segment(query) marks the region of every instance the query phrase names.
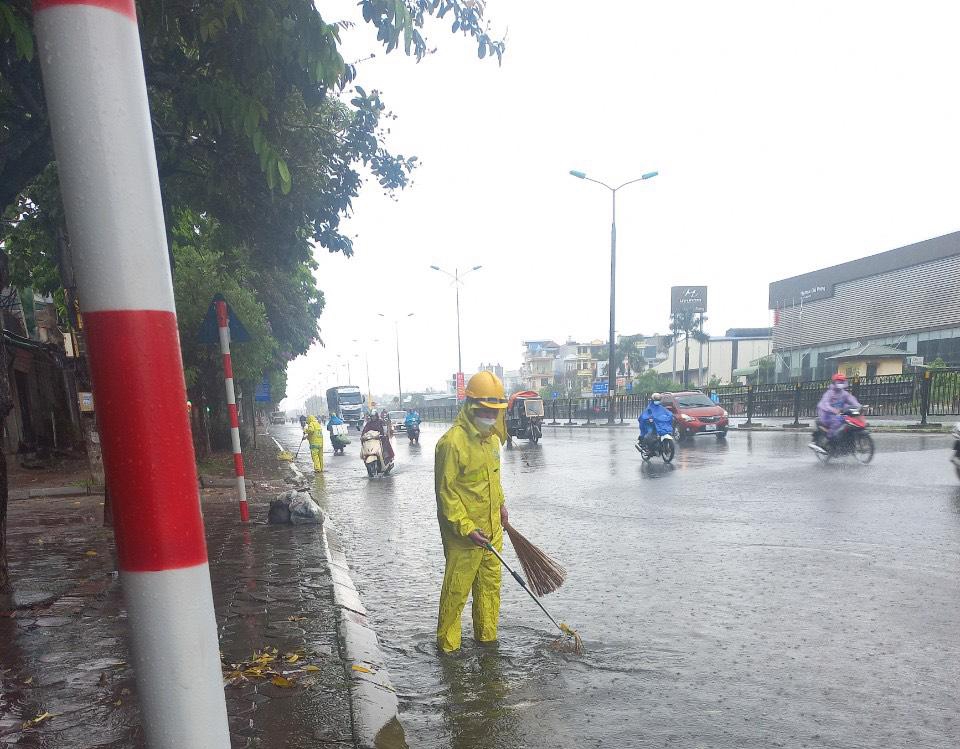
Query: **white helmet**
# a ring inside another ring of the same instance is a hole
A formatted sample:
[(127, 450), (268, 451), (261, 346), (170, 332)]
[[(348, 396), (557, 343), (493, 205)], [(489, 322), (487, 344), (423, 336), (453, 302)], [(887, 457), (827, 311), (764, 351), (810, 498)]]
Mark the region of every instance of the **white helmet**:
[(657, 401), (661, 400), (661, 393), (657, 392), (653, 392), (655, 393), (652, 393), (651, 398), (653, 401)]

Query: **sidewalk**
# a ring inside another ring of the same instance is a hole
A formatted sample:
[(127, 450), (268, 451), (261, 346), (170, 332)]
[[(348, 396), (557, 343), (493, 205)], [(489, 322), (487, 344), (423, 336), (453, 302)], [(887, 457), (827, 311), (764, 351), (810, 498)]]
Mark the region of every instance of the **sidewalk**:
[[(102, 528), (102, 496), (30, 499), (10, 503), (8, 537), (11, 575), (21, 608), (0, 615), (0, 745), (75, 747), (144, 747), (133, 670), (128, 661), (126, 619), (113, 556), (112, 530)], [(321, 526), (266, 526), (268, 501), (287, 486), (260, 473), (257, 491), (250, 497), (252, 522), (241, 526), (234, 492), (224, 489), (205, 489), (202, 497), (215, 607), (220, 634), (232, 747), (355, 747), (350, 686), (338, 636), (338, 616), (324, 530)], [(258, 458), (276, 456), (272, 440), (262, 440)]]

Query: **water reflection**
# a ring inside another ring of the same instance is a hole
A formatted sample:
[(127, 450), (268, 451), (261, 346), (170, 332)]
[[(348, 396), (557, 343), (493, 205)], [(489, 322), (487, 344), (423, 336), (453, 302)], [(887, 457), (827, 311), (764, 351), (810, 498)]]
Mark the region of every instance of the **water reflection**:
[(508, 700), (510, 688), (504, 669), (505, 659), (497, 642), (466, 648), (458, 654), (441, 654), (440, 661), (448, 698), (442, 704), (443, 719), (449, 731), (451, 749), (469, 749), (522, 746), (518, 732), (518, 719)]
[(670, 475), (676, 470), (676, 466), (671, 463), (655, 462), (652, 460), (649, 462), (642, 462), (640, 468), (641, 478), (652, 479), (662, 478)]

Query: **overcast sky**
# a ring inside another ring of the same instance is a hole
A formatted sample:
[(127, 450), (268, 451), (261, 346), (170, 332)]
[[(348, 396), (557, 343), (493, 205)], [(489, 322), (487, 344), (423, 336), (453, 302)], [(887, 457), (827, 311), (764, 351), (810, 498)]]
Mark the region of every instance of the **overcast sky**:
[[(391, 123), (390, 149), (422, 160), (412, 185), (393, 202), (368, 183), (345, 227), (356, 239), (353, 259), (318, 251), (318, 278), (328, 303), (320, 322), (324, 344), (289, 366), (290, 401), (346, 379), (341, 362), (351, 358), (353, 382), (366, 390), (364, 356), (369, 355), (372, 390), (396, 392), (395, 330), (378, 313), (405, 318), (399, 328), (404, 391), (440, 386), (457, 365), (454, 289), (430, 264), (450, 269), (485, 266), (468, 277), (461, 293), (463, 367), (469, 373), (488, 360), (518, 369), (523, 338), (606, 339), (608, 328), (610, 196), (602, 187), (568, 176), (572, 168), (613, 185), (659, 169), (658, 178), (629, 186), (618, 194), (618, 333), (667, 331), (670, 285), (709, 285), (708, 332), (772, 324), (766, 296), (773, 281), (960, 229), (960, 45), (956, 44), (960, 5), (953, 2), (694, 2), (489, 0), (486, 13), (494, 31), (508, 36), (502, 66), (477, 58), (475, 45), (436, 21), (426, 28), (428, 45), (438, 50), (419, 64), (397, 53), (385, 56), (352, 0), (318, 2), (325, 20), (355, 20), (358, 26), (343, 36), (347, 59), (378, 53), (358, 66), (358, 84), (379, 90), (399, 119)], [(367, 306), (357, 301), (375, 285), (383, 302)]]

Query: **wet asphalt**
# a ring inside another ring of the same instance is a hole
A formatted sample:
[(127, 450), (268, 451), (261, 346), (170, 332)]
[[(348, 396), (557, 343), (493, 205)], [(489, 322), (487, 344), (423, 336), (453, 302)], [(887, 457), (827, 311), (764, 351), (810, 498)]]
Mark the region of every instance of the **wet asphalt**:
[[(633, 428), (547, 428), (539, 446), (522, 442), (502, 454), (504, 487), (513, 525), (568, 567), (567, 584), (542, 600), (553, 615), (581, 632), (587, 651), (583, 657), (554, 652), (552, 625), (505, 574), (499, 643), (492, 648), (473, 644), (466, 614), (464, 648), (455, 656), (440, 656), (433, 641), (443, 563), (433, 492), (433, 447), (446, 426), (426, 424), (419, 448), (399, 439), (395, 474), (370, 481), (358, 457), (356, 437), (344, 457), (326, 456), (327, 471), (315, 480), (315, 495), (341, 532), (359, 589), (386, 651), (408, 739), (414, 747), (956, 747), (960, 741), (960, 484), (949, 461), (950, 439), (935, 435), (874, 435), (878, 454), (867, 467), (846, 459), (824, 465), (806, 448), (807, 434), (731, 433), (725, 442), (710, 436), (682, 444), (672, 465), (640, 462)], [(299, 429), (274, 426), (273, 434), (295, 450)], [(301, 454), (297, 463), (309, 475), (309, 458)]]

